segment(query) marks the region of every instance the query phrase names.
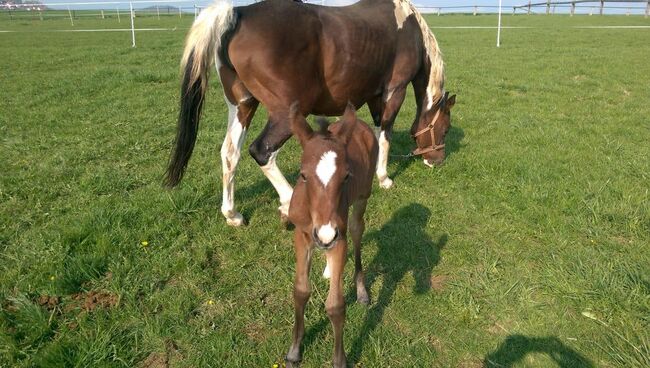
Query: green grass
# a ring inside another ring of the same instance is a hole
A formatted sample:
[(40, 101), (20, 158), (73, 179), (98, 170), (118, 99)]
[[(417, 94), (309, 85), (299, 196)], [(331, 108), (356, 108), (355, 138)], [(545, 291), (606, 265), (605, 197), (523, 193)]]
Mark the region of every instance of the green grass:
[[(345, 335), (347, 357), (364, 367), (479, 367), (641, 367), (650, 365), (650, 88), (650, 29), (575, 29), (576, 25), (650, 25), (643, 17), (506, 16), (505, 25), (534, 27), (504, 30), (502, 48), (495, 48), (495, 30), (435, 28), (460, 25), (495, 25), (495, 16), (428, 16), (445, 54), (448, 90), (458, 94), (445, 166), (431, 170), (418, 161), (390, 160), (389, 169), (396, 186), (386, 192), (375, 185), (368, 209), (363, 255), (372, 302), (369, 308), (349, 303)], [(174, 135), (179, 83), (178, 65), (189, 18), (140, 19), (137, 26), (177, 27), (177, 31), (137, 33), (138, 47), (131, 49), (129, 32), (57, 33), (50, 30), (72, 28), (64, 21), (0, 22), (0, 30), (20, 31), (0, 34), (0, 84), (0, 366), (134, 366), (166, 361), (172, 366), (270, 366), (281, 361), (289, 345), (293, 315), (291, 296), (294, 263), (291, 232), (281, 229), (276, 212), (277, 196), (253, 160), (244, 154), (237, 176), (237, 205), (251, 224), (245, 228), (229, 228), (220, 214), (220, 147), (227, 113), (217, 79), (213, 78), (195, 154), (179, 190), (162, 190), (160, 183)], [(325, 262), (317, 256), (312, 275), (314, 293), (308, 305), (304, 367), (328, 366), (333, 338), (323, 307), (328, 284), (320, 277)], [(413, 148), (407, 131), (416, 106), (410, 94), (397, 120), (393, 154)], [(295, 181), (300, 148), (292, 138), (280, 155), (280, 167)], [(92, 291), (113, 299), (87, 309), (84, 299)], [(255, 118), (247, 144), (261, 131), (266, 113), (260, 110)], [(74, 28), (114, 27), (101, 20), (82, 20)], [(60, 298), (49, 307), (39, 305), (43, 296)], [(351, 265), (346, 270), (346, 291), (351, 292)], [(371, 120), (365, 107), (361, 117)]]

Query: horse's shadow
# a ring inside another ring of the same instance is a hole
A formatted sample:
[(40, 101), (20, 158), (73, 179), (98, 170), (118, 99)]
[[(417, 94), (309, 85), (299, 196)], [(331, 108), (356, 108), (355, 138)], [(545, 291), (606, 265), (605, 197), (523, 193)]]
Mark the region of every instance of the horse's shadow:
[(568, 347), (556, 337), (531, 337), (515, 334), (507, 337), (501, 344), (496, 351), (492, 352), (485, 357), (484, 362), (484, 367), (511, 367), (517, 363), (521, 363), (528, 353), (543, 353), (552, 358), (559, 367), (564, 368), (574, 367), (579, 368), (593, 368), (594, 366), (591, 361), (574, 350)]
[[(390, 162), (394, 162), (396, 163), (390, 166), (394, 167), (393, 172), (389, 172), (389, 177), (396, 178), (404, 172), (407, 168), (416, 163), (423, 165), (420, 157), (400, 157), (411, 151), (414, 145), (413, 140), (407, 132), (394, 135), (391, 144), (389, 160)], [(465, 136), (462, 128), (452, 125), (449, 130), (445, 138), (445, 147), (447, 159), (462, 148), (461, 142)]]
[[(446, 244), (448, 235), (441, 235), (436, 242), (432, 241), (424, 230), (431, 214), (430, 210), (419, 204), (414, 203), (401, 208), (394, 213), (390, 221), (377, 231), (369, 233), (363, 238), (363, 243), (367, 244), (369, 240), (374, 240), (377, 244), (378, 249), (374, 258), (366, 268), (366, 285), (369, 292), (378, 279), (382, 280), (381, 288), (376, 298), (371, 294), (371, 304), (366, 314), (363, 324), (348, 353), (348, 362), (355, 363), (359, 361), (365, 343), (382, 320), (385, 310), (391, 303), (395, 292), (399, 284), (408, 272), (412, 272), (415, 280), (414, 292), (419, 295), (431, 289), (431, 275), (433, 268), (439, 263), (441, 250)], [(324, 318), (306, 331), (304, 342), (306, 348), (329, 326), (329, 320)], [(350, 305), (356, 301), (356, 294), (354, 288), (350, 288), (346, 296), (346, 304)]]

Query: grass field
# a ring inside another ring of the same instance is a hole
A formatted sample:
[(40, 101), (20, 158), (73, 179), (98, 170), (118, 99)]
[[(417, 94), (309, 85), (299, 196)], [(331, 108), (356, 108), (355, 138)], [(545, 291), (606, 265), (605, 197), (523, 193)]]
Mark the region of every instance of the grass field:
[[(495, 30), (441, 28), (455, 26), (492, 26), (496, 17), (455, 15), (427, 18), (442, 46), (447, 67), (447, 90), (459, 94), (447, 143), (449, 158), (443, 167), (428, 170), (420, 161), (390, 160), (389, 171), (396, 185), (386, 192), (375, 185), (367, 214), (364, 259), (372, 302), (368, 308), (352, 303), (352, 265), (346, 270), (349, 307), (344, 340), (349, 361), (363, 367), (648, 367), (650, 356), (650, 29), (581, 29), (574, 26), (650, 25), (643, 17), (506, 16), (503, 24), (532, 28), (504, 30), (502, 48), (495, 48)], [(173, 31), (137, 33), (138, 48), (131, 48), (129, 32), (59, 33), (51, 30), (72, 28), (64, 20), (0, 22), (0, 41), (0, 269), (0, 366), (270, 367), (281, 361), (289, 345), (293, 317), (291, 295), (294, 265), (291, 232), (281, 228), (277, 214), (277, 195), (252, 159), (245, 154), (237, 176), (236, 204), (250, 223), (246, 228), (229, 228), (220, 214), (221, 175), (219, 154), (227, 113), (217, 79), (213, 78), (195, 154), (179, 190), (162, 190), (160, 183), (175, 131), (179, 83), (178, 64), (190, 18), (138, 19), (137, 27), (177, 28)], [(328, 366), (333, 338), (323, 307), (328, 284), (320, 277), (325, 262), (317, 256), (312, 273), (314, 291), (307, 310), (304, 367)], [(409, 95), (396, 124), (393, 153), (404, 153), (413, 147), (407, 131), (416, 105)], [(280, 166), (293, 183), (297, 175), (299, 147), (292, 138), (279, 157)], [(77, 21), (76, 29), (115, 27), (95, 18)], [(262, 128), (266, 112), (257, 113), (247, 145)], [(361, 116), (370, 121), (366, 107)]]

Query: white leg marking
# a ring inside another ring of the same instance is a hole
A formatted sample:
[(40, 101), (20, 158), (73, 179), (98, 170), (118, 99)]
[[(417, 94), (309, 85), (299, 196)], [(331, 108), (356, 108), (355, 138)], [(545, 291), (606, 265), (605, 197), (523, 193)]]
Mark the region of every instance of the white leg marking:
[(329, 258), (326, 257), (326, 266), (323, 272), (323, 277), (326, 279), (330, 279), (331, 277), (331, 272), (329, 264)]
[(378, 178), (380, 186), (385, 189), (389, 188), (393, 185), (393, 181), (388, 177), (387, 172), (387, 167), (388, 155), (390, 144), (388, 140), (386, 139), (385, 132), (382, 130), (379, 135), (378, 139), (379, 145), (379, 149), (377, 165), (376, 174)]
[(433, 164), (428, 161), (427, 159), (423, 159), (423, 163), (427, 166), (431, 168), (433, 168)]
[(227, 223), (232, 226), (241, 226), (244, 222), (243, 216), (234, 209), (234, 177), (240, 157), (241, 149), (245, 139), (246, 131), (242, 126), (237, 117), (237, 107), (231, 104), (226, 100), (229, 109), (228, 128), (221, 150), (223, 177), (223, 192), (221, 212), (226, 218)]
[(288, 216), (289, 205), (293, 193), (293, 189), (277, 166), (276, 160), (279, 150), (272, 153), (267, 164), (261, 167), (264, 174), (274, 187), (278, 193), (281, 205), (279, 209), (283, 216)]

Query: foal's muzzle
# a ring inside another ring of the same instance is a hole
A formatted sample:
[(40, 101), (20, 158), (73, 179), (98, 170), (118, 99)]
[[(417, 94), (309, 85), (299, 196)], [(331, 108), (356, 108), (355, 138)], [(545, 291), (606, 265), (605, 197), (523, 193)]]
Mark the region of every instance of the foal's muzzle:
[(319, 249), (327, 250), (333, 247), (336, 243), (339, 238), (339, 231), (338, 227), (335, 228), (328, 224), (319, 228), (314, 228), (312, 233), (312, 237), (315, 244)]

